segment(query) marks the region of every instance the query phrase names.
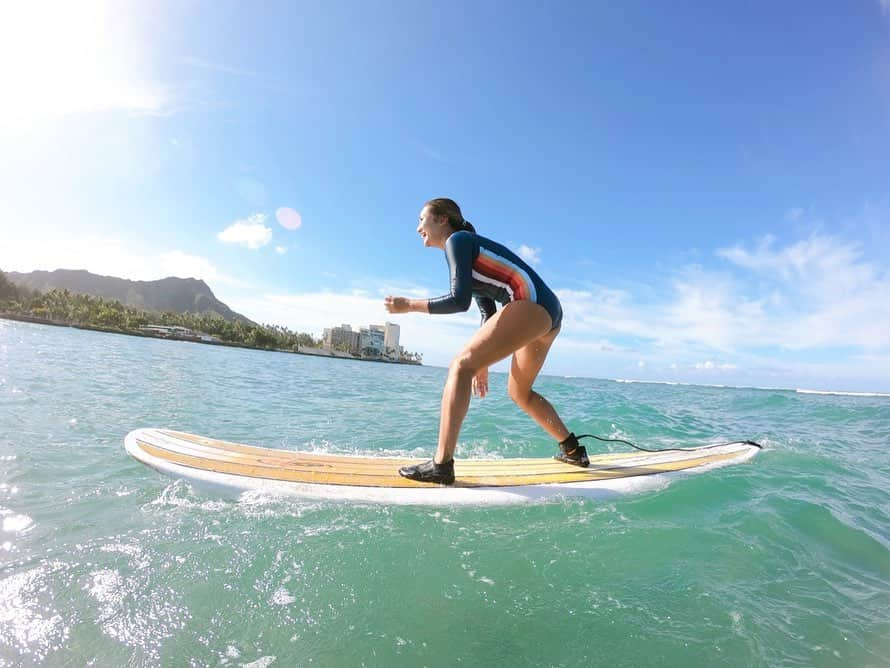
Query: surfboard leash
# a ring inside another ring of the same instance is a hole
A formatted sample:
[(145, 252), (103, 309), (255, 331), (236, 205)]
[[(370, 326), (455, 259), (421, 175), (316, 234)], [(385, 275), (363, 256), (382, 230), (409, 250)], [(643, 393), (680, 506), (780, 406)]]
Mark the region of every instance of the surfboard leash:
[(652, 449), (644, 448), (624, 439), (608, 438), (601, 437), (593, 434), (576, 435), (576, 439), (588, 438), (592, 438), (602, 442), (614, 442), (626, 444), (638, 450), (653, 453), (657, 452), (680, 451), (694, 451), (703, 449), (714, 448), (737, 443), (742, 443), (762, 449), (762, 445), (751, 440), (735, 441), (726, 442), (691, 448), (672, 448)]

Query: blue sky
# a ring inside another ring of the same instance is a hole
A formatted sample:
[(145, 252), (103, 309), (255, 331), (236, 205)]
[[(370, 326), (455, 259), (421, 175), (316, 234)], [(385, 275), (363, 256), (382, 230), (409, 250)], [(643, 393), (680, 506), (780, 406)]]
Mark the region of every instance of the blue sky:
[[(250, 318), (320, 335), (324, 325), (386, 321), (383, 295), (437, 296), (448, 288), (443, 254), (423, 247), (414, 230), (419, 207), (432, 196), (451, 196), (481, 232), (523, 253), (562, 298), (566, 321), (544, 373), (721, 384), (890, 391), (890, 1), (866, 0), (847, 3), (615, 3), (359, 2), (325, 3), (141, 2), (20, 4), (0, 29), (0, 72), (8, 101), (0, 112), (0, 269), (23, 271), (66, 267), (137, 279), (174, 275), (203, 277), (221, 299)], [(447, 364), (477, 324), (477, 313), (447, 317), (389, 316), (402, 326), (402, 343), (432, 364)], [(300, 215), (299, 229), (285, 229), (275, 214), (285, 207)]]

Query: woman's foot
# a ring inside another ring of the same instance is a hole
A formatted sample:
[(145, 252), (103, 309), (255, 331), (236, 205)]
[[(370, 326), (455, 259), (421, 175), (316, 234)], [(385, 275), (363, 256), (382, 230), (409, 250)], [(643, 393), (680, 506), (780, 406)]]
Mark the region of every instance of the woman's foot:
[(455, 478), (454, 471), (454, 460), (441, 464), (436, 464), (432, 459), (425, 462), (411, 466), (404, 466), (399, 469), (399, 474), (403, 477), (417, 481), (450, 485), (454, 483)]
[(585, 446), (580, 445), (574, 433), (570, 433), (569, 437), (558, 444), (561, 450), (560, 454), (555, 455), (554, 459), (573, 465), (583, 467), (589, 467), (589, 461)]

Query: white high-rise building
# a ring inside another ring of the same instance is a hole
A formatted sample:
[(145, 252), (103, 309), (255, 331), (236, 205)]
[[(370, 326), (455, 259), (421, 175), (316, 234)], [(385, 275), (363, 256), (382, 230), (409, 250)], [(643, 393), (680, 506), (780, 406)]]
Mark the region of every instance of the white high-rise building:
[(387, 351), (391, 350), (398, 352), (399, 348), (400, 328), (397, 324), (387, 322), (384, 327), (384, 346)]
[(357, 351), (359, 344), (359, 332), (352, 331), (350, 324), (344, 324), (339, 327), (329, 328), (325, 328), (323, 336), (324, 348), (351, 351)]

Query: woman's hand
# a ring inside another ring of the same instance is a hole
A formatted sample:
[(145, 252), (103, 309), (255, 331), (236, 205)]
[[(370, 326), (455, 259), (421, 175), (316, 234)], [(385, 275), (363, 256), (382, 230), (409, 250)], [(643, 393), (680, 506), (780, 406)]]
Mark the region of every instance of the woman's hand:
[(488, 382), (489, 372), (487, 366), (477, 372), (472, 381), (472, 390), (474, 395), (481, 397), (485, 397), (488, 392)]
[(386, 296), (384, 302), (385, 307), (388, 312), (396, 314), (410, 312), (414, 310), (412, 302), (413, 300), (403, 297), (393, 296)]

